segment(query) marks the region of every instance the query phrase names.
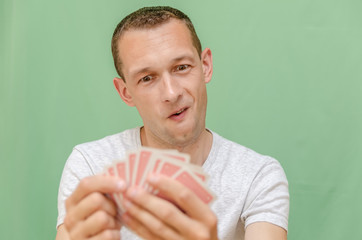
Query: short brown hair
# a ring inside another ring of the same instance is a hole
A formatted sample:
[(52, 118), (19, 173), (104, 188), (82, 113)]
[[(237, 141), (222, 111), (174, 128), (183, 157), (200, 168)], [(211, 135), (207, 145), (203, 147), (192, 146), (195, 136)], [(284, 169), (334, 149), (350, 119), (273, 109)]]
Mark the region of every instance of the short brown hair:
[(157, 6), (155, 7), (145, 7), (138, 10), (130, 14), (123, 19), (117, 26), (113, 34), (112, 39), (111, 45), (112, 53), (116, 70), (120, 77), (125, 81), (121, 68), (122, 65), (117, 44), (122, 34), (126, 31), (130, 29), (145, 29), (152, 28), (158, 26), (167, 22), (171, 19), (178, 19), (184, 22), (188, 28), (191, 34), (193, 44), (197, 51), (200, 58), (202, 49), (200, 41), (197, 35), (193, 25), (191, 21), (187, 15), (177, 9), (166, 6)]

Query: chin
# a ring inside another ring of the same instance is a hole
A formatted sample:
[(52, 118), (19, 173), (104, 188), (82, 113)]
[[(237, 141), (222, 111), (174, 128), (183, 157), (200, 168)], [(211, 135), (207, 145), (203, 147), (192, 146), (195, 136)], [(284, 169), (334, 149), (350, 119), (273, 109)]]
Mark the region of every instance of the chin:
[(177, 131), (172, 132), (172, 142), (176, 145), (181, 146), (185, 146), (194, 142), (200, 135), (202, 131), (198, 130), (194, 128), (183, 128), (181, 129), (177, 129)]

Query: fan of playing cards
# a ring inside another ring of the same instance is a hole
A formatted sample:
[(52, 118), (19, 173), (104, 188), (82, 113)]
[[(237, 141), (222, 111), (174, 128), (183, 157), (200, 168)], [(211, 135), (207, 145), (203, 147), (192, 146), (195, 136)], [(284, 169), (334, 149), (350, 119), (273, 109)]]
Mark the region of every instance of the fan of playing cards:
[[(190, 159), (189, 155), (181, 153), (176, 150), (162, 150), (151, 148), (142, 147), (136, 151), (129, 152), (125, 159), (115, 161), (113, 164), (105, 169), (104, 174), (108, 175), (117, 176), (125, 181), (128, 186), (136, 185), (142, 187), (147, 191), (158, 196), (162, 197), (157, 190), (148, 185), (146, 181), (147, 176), (152, 173), (164, 175), (174, 179), (187, 187), (192, 191), (205, 203), (210, 204), (215, 199), (215, 195), (208, 189), (207, 185), (208, 177), (201, 167), (190, 163)], [(122, 205), (123, 194), (114, 194), (112, 196), (121, 212), (125, 211)]]

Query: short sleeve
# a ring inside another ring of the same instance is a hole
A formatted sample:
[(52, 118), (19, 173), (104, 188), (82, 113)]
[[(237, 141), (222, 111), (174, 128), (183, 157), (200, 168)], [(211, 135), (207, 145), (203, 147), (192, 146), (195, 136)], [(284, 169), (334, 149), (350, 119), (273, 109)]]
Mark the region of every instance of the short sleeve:
[(91, 168), (85, 158), (80, 151), (74, 148), (72, 152), (66, 162), (62, 175), (59, 187), (58, 196), (58, 210), (57, 227), (64, 222), (64, 218), (66, 214), (65, 204), (65, 200), (71, 195), (78, 185), (81, 179), (94, 174)]
[(261, 222), (268, 222), (288, 230), (289, 202), (288, 182), (284, 171), (279, 162), (272, 158), (266, 156), (266, 163), (260, 169), (256, 175), (250, 187), (245, 203), (244, 210), (241, 216), (241, 220), (245, 222), (245, 229), (250, 223)]

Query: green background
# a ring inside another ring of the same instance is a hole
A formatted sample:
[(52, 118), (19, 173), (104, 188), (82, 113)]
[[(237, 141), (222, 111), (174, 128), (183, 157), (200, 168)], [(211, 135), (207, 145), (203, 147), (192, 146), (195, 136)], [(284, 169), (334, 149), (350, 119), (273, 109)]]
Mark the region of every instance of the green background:
[(293, 1), (289, 0), (167, 1), (98, 1), (0, 0), (0, 146), (1, 170), (0, 239), (53, 239), (56, 233), (57, 201), (58, 186), (64, 164), (74, 145), (99, 138), (142, 124), (135, 109), (125, 106), (113, 88), (112, 79), (115, 75), (110, 49), (110, 41), (113, 30), (122, 17), (139, 7), (153, 5), (170, 5), (185, 11), (193, 21), (204, 47), (211, 47), (214, 59), (214, 76), (208, 87), (209, 98), (207, 126), (222, 135), (257, 151), (277, 158), (285, 169), (290, 185), (291, 203), (288, 239), (361, 239), (362, 189), (362, 51), (362, 0), (315, 0)]

